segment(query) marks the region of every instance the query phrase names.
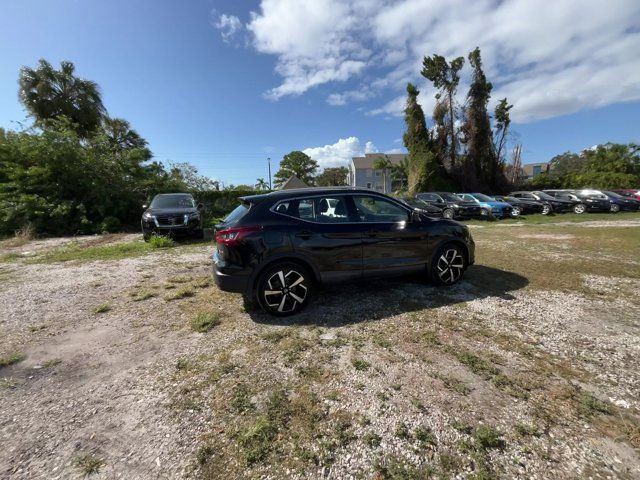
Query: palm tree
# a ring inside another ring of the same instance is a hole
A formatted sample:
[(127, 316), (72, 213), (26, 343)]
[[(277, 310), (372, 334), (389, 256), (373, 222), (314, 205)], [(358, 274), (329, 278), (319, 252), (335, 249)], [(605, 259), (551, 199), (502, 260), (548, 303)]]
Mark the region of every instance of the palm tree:
[(113, 148), (118, 151), (128, 150), (136, 148), (147, 148), (147, 141), (139, 135), (135, 130), (131, 128), (130, 123), (124, 119), (105, 117), (102, 124), (102, 129)]
[(383, 193), (387, 193), (387, 174), (388, 170), (392, 169), (393, 165), (387, 155), (383, 155), (376, 158), (373, 165), (375, 169), (383, 171), (383, 183), (384, 181)]
[(42, 58), (37, 68), (23, 67), (20, 72), (19, 79), (19, 96), (20, 100), (30, 115), (34, 117), (36, 126), (45, 127), (48, 121), (64, 116), (76, 125), (77, 132), (81, 137), (86, 138), (99, 127), (106, 111), (102, 101), (98, 85), (92, 81), (79, 78), (74, 75), (75, 68), (72, 62), (65, 61), (61, 62), (60, 70), (56, 70), (52, 65)]
[(262, 191), (264, 190), (268, 190), (268, 183), (263, 179), (265, 178), (258, 178), (255, 185), (256, 190)]

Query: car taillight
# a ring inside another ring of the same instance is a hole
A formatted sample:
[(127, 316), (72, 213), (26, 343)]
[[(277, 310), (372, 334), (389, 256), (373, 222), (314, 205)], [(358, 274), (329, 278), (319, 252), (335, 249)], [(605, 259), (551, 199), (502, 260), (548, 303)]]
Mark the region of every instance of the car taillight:
[(262, 226), (252, 226), (232, 228), (228, 228), (217, 231), (215, 237), (217, 243), (227, 245), (232, 245), (236, 244), (241, 240), (251, 234), (262, 230)]

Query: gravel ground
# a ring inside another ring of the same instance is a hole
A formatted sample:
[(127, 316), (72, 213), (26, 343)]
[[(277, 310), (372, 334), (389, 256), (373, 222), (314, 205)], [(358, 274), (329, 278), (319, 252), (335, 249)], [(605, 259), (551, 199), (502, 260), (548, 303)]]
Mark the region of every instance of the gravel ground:
[[(117, 236), (41, 240), (1, 250), (19, 257), (0, 265), (0, 358), (19, 352), (25, 359), (0, 369), (0, 478), (179, 478), (426, 478), (432, 475), (460, 478), (640, 478), (640, 355), (639, 276), (581, 275), (581, 288), (570, 291), (536, 288), (525, 271), (504, 271), (482, 256), (460, 284), (445, 291), (411, 280), (380, 282), (322, 290), (312, 306), (296, 318), (280, 321), (244, 307), (240, 297), (222, 292), (208, 282), (210, 245), (192, 245), (119, 260), (45, 264), (28, 261), (36, 255), (79, 241), (88, 247), (132, 240), (132, 236)], [(557, 224), (549, 231), (534, 226), (499, 232), (506, 245), (534, 242), (573, 241)], [(206, 333), (194, 333), (189, 324), (197, 313), (212, 315), (219, 323)], [(479, 245), (491, 240), (488, 227), (473, 229)]]

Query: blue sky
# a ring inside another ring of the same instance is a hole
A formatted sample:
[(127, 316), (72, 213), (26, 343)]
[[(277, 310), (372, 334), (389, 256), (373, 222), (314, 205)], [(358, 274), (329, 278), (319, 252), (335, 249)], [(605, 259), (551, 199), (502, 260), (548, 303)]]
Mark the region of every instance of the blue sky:
[[(99, 83), (110, 115), (125, 118), (148, 140), (157, 160), (194, 163), (202, 173), (230, 183), (253, 183), (257, 177), (267, 177), (266, 158), (271, 156), (274, 169), (284, 153), (303, 148), (324, 166), (340, 164), (353, 155), (368, 151), (395, 151), (402, 148), (404, 87), (407, 81), (416, 82), (422, 92), (420, 99), (429, 117), (434, 92), (418, 74), (423, 54), (465, 55), (477, 45), (482, 49), (485, 68), (494, 85), (494, 100), (506, 95), (513, 104), (513, 141), (522, 141), (524, 163), (544, 161), (566, 150), (577, 151), (598, 143), (640, 141), (640, 2), (616, 0), (603, 7), (599, 1), (558, 1), (541, 10), (534, 1), (460, 0), (256, 0), (252, 1), (174, 0), (25, 0), (4, 3), (0, 26), (0, 127), (13, 128), (27, 117), (17, 100), (17, 77), (21, 65), (35, 66), (40, 57), (57, 64), (62, 60), (74, 61), (78, 74)], [(464, 100), (467, 78), (463, 78), (458, 99)]]

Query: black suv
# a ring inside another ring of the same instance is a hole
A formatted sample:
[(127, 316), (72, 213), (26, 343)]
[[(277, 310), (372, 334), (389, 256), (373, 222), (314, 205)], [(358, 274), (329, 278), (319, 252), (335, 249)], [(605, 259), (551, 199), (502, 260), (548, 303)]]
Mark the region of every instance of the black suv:
[(255, 300), (268, 314), (288, 315), (299, 311), (308, 303), (314, 284), (355, 281), (365, 278), (414, 273), (422, 274), (436, 284), (452, 285), (461, 278), (467, 266), (474, 263), (474, 243), (467, 227), (451, 220), (431, 218), (388, 196), (365, 189), (339, 187), (297, 189), (240, 197), (240, 204), (216, 229), (217, 248), (213, 255), (213, 273), (216, 283), (222, 290), (243, 293), (249, 300)]
[(443, 209), (443, 216), (446, 218), (474, 218), (482, 216), (482, 208), (476, 202), (466, 201), (453, 193), (447, 192), (423, 192), (416, 195), (417, 198), (439, 208)]
[(203, 228), (201, 210), (203, 205), (196, 205), (194, 198), (189, 194), (183, 193), (157, 194), (149, 206), (144, 205), (145, 210), (142, 216), (141, 223), (144, 241), (148, 241), (153, 234), (158, 234), (174, 236), (190, 236), (199, 239), (203, 238)]

